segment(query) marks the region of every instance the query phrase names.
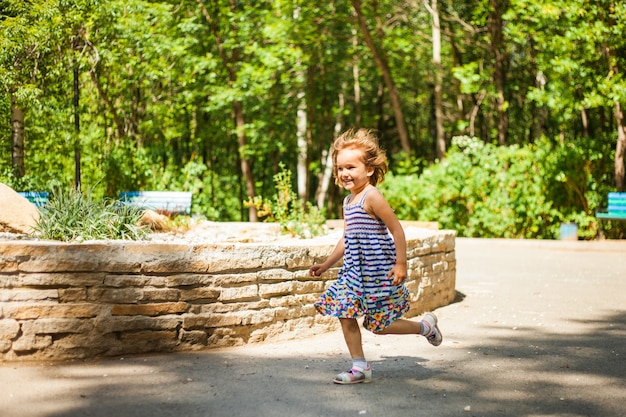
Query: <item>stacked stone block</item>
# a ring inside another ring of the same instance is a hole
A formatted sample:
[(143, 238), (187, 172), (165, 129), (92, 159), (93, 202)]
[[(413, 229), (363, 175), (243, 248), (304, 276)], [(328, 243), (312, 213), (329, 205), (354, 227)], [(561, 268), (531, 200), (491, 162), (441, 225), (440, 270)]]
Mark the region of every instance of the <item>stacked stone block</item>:
[[(312, 304), (336, 277), (338, 266), (319, 277), (308, 276), (309, 266), (326, 258), (337, 241), (327, 239), (293, 240), (276, 243), (174, 244), (146, 242), (100, 242), (73, 244), (42, 241), (0, 241), (0, 359), (6, 361), (84, 358), (154, 352), (184, 351), (297, 338), (337, 329), (337, 320), (317, 315)], [(412, 294), (411, 316), (448, 304), (455, 299), (455, 271), (454, 232), (415, 229), (407, 232), (409, 276), (406, 284)]]

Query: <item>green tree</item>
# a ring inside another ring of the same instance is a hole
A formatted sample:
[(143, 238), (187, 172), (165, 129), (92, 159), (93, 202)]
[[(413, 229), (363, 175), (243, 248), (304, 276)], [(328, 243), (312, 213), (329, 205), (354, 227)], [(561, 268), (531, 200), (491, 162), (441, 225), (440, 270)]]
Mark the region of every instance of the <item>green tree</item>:
[[(479, 137), (492, 152), (509, 151), (508, 147), (547, 143), (557, 149), (574, 143), (576, 149), (586, 148), (597, 163), (585, 167), (596, 190), (581, 186), (575, 175), (566, 180), (557, 170), (549, 171), (559, 185), (577, 184), (585, 205), (572, 198), (563, 203), (587, 217), (605, 191), (623, 188), (624, 132), (624, 5), (606, 0), (592, 4), (584, 1), (474, 0), (466, 2), (402, 0), (332, 1), (315, 5), (300, 1), (285, 1), (112, 0), (105, 4), (98, 0), (8, 0), (0, 3), (0, 116), (0, 179), (17, 188), (51, 190), (57, 186), (68, 187), (79, 176), (94, 196), (115, 197), (119, 191), (183, 189), (194, 192), (194, 213), (218, 220), (254, 220), (254, 209), (243, 206), (250, 197), (272, 195), (280, 163), (296, 174), (298, 196), (328, 210), (329, 216), (339, 216), (343, 192), (330, 182), (328, 149), (336, 133), (353, 126), (378, 128), (394, 174), (416, 176), (445, 155), (453, 136)], [(613, 150), (600, 158), (596, 150)], [(606, 176), (608, 164), (614, 174)]]
[[(524, 0), (514, 0), (506, 16), (511, 22), (510, 30), (516, 45), (524, 52), (529, 52), (536, 66), (536, 76), (542, 81), (529, 89), (528, 97), (535, 102), (551, 110), (551, 116), (562, 141), (567, 136), (575, 137), (594, 135), (598, 136), (609, 129), (615, 131), (615, 185), (618, 190), (624, 190), (624, 162), (626, 146), (626, 136), (622, 111), (623, 104), (626, 100), (626, 84), (621, 73), (626, 65), (624, 54), (626, 44), (622, 35), (625, 29), (624, 16), (625, 6), (619, 2), (603, 1), (591, 4), (583, 1), (568, 2), (556, 1), (537, 3)], [(614, 114), (613, 120), (609, 121), (606, 116), (611, 110)]]
[(63, 29), (59, 12), (49, 1), (40, 0), (29, 4), (22, 1), (8, 0), (0, 4), (0, 28), (2, 32), (0, 39), (0, 84), (5, 102), (10, 109), (10, 133), (5, 131), (2, 136), (11, 138), (4, 143), (10, 144), (11, 172), (18, 178), (24, 177), (27, 172), (26, 149), (31, 143), (27, 138), (28, 129), (26, 123), (31, 115), (29, 109), (47, 107), (43, 96), (48, 85), (58, 79), (59, 61), (62, 57), (55, 46), (62, 42)]

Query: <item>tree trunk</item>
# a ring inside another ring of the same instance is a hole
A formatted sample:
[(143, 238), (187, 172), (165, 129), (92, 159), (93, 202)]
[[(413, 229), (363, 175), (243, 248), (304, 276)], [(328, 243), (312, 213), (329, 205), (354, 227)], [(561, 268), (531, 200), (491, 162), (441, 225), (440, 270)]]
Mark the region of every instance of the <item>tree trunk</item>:
[(589, 137), (589, 123), (586, 108), (583, 106), (581, 106), (581, 115), (582, 131), (582, 135), (585, 137)]
[(81, 156), (80, 133), (80, 117), (79, 110), (80, 98), (79, 75), (79, 70), (77, 62), (74, 61), (73, 76), (74, 98), (73, 102), (74, 108), (74, 123), (75, 127), (74, 148), (75, 181), (74, 188), (77, 192), (81, 192)]
[[(531, 102), (531, 108), (532, 122), (530, 126), (529, 139), (529, 143), (534, 143), (536, 139), (538, 139), (547, 133), (547, 128), (548, 112), (545, 105), (540, 105), (534, 102)], [(531, 73), (535, 81), (535, 87), (541, 90), (544, 90), (547, 80), (543, 73), (537, 69), (536, 57), (538, 53), (534, 39), (530, 38), (530, 52), (529, 57), (532, 68)]]
[[(353, 71), (353, 83), (354, 95), (355, 117), (355, 127), (360, 129), (362, 118), (361, 92), (360, 83), (360, 75), (358, 55), (357, 57), (356, 53), (353, 57), (353, 63), (352, 67)], [(357, 50), (358, 40), (356, 30), (354, 30), (352, 34), (353, 34), (353, 46), (355, 51)], [(340, 94), (340, 102), (344, 101), (343, 100), (343, 95)], [(343, 103), (341, 107), (343, 110)]]
[(374, 42), (362, 12), (360, 0), (351, 0), (357, 18), (358, 24), (363, 34), (365, 41), (371, 52), (378, 67), (381, 71), (385, 85), (388, 91), (390, 102), (394, 115), (402, 148), (406, 154), (410, 154), (410, 146), (408, 132), (404, 118), (400, 98), (396, 87), (386, 58), (383, 51), (379, 51)]
[(480, 107), (486, 95), (486, 91), (482, 90), (478, 95), (475, 101), (475, 103), (471, 111), (470, 115), (469, 130), (469, 134), (471, 137), (475, 137), (475, 129), (476, 119), (480, 110)]
[(119, 114), (115, 105), (102, 86), (99, 79), (96, 68), (94, 66), (89, 72), (92, 80), (100, 96), (104, 102), (110, 113), (116, 128), (115, 130), (117, 139), (121, 138), (125, 136), (125, 130), (124, 123), (122, 119)]
[[(255, 195), (254, 180), (249, 162), (245, 155), (244, 151), (247, 144), (247, 139), (245, 133), (245, 121), (242, 102), (236, 100), (233, 104), (234, 113), (241, 161), (241, 169), (246, 185), (247, 196), (252, 199)], [(258, 222), (257, 212), (255, 207), (251, 206), (249, 208), (249, 221), (254, 222)]]
[(446, 150), (445, 135), (443, 123), (443, 87), (441, 57), (441, 28), (437, 0), (431, 0), (429, 5), (428, 0), (424, 0), (424, 4), (432, 17), (433, 58), (434, 74), (434, 104), (435, 126), (435, 144), (436, 158), (440, 161), (444, 161)]
[(625, 168), (626, 146), (626, 128), (622, 106), (619, 101), (615, 103), (615, 110), (618, 133), (614, 165), (615, 165), (615, 175), (616, 189), (621, 192), (625, 191)]
[[(309, 142), (307, 139), (307, 106), (304, 81), (301, 90), (297, 92), (296, 97), (297, 101), (296, 122), (297, 158), (297, 165), (296, 169), (297, 175), (297, 192), (298, 198), (302, 201), (308, 201), (308, 195), (309, 172), (308, 168)], [(307, 79), (305, 72), (302, 68), (302, 64), (299, 58), (296, 63), (296, 68), (299, 68), (296, 79), (303, 80)], [(300, 14), (300, 7), (295, 5), (293, 13), (294, 22), (298, 22)]]
[(583, 137), (590, 137), (590, 130), (589, 121), (587, 113), (587, 109), (583, 103), (584, 97), (584, 93), (579, 85), (577, 89), (577, 97), (581, 104), (580, 103), (581, 108), (580, 112), (581, 120), (582, 133)]
[(332, 160), (332, 150), (333, 142), (332, 140), (327, 149), (322, 151), (321, 159), (324, 169), (320, 176), (318, 192), (316, 198), (316, 204), (319, 209), (323, 208), (327, 197), (329, 188), (332, 178), (333, 161)]
[(322, 209), (327, 196), (330, 183), (331, 183), (333, 171), (332, 150), (335, 137), (338, 137), (343, 129), (343, 115), (345, 104), (344, 96), (341, 92), (338, 97), (339, 105), (334, 128), (334, 137), (331, 141), (327, 150), (322, 151), (322, 165), (324, 169), (320, 177), (319, 184), (319, 190), (317, 194), (317, 208)]
[[(244, 153), (247, 142), (245, 130), (245, 119), (243, 105), (242, 101), (236, 100), (233, 103), (233, 108), (241, 162), (240, 167), (245, 182), (248, 198), (253, 199), (255, 196), (254, 177), (248, 160)], [(234, 85), (237, 80), (237, 75), (232, 63), (237, 61), (237, 51), (233, 52), (232, 56), (228, 57), (224, 48), (218, 25), (212, 18), (208, 10), (205, 6), (202, 0), (197, 0), (203, 15), (216, 39), (216, 45), (223, 64), (228, 73), (230, 86)], [(249, 206), (249, 221), (254, 222), (258, 222), (257, 209), (252, 205)], [(233, 1), (230, 1), (230, 8), (234, 11), (235, 5)]]
[(508, 123), (507, 104), (505, 98), (504, 88), (505, 84), (505, 56), (503, 42), (503, 22), (502, 15), (505, 9), (506, 0), (490, 0), (491, 10), (489, 20), (489, 27), (491, 38), (491, 49), (494, 60), (494, 82), (496, 89), (497, 130), (498, 141), (500, 145), (506, 145), (507, 139)]
[[(614, 106), (615, 116), (617, 128), (617, 138), (614, 165), (615, 170), (614, 174), (617, 191), (622, 192), (625, 190), (625, 168), (626, 146), (626, 128), (623, 109), (619, 100), (616, 100)], [(620, 69), (616, 63), (616, 51), (605, 44), (603, 47), (603, 54), (608, 60), (608, 66), (614, 77), (620, 75)]]
[(12, 139), (12, 160), (13, 174), (18, 178), (24, 177), (25, 173), (24, 148), (24, 134), (25, 118), (23, 110), (19, 106), (13, 93), (11, 96), (11, 117)]
[(297, 95), (298, 104), (296, 120), (296, 124), (297, 128), (296, 132), (297, 146), (297, 189), (298, 197), (303, 201), (307, 201), (308, 165), (308, 150), (306, 133), (307, 127), (306, 101), (304, 91), (300, 91)]

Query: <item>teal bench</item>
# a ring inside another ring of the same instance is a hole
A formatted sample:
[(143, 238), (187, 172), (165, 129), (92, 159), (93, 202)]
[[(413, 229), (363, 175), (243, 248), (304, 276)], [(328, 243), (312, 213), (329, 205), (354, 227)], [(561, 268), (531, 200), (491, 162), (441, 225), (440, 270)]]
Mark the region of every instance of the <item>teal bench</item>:
[(121, 204), (126, 205), (131, 205), (143, 209), (150, 209), (162, 214), (173, 215), (190, 215), (191, 211), (192, 197), (192, 192), (162, 191), (128, 191), (119, 193), (119, 199)]
[(18, 194), (25, 198), (39, 208), (44, 206), (48, 202), (49, 196), (49, 192), (18, 192)]
[(604, 220), (616, 220), (621, 221), (626, 220), (626, 192), (609, 192), (608, 195), (608, 207), (596, 212), (596, 218)]

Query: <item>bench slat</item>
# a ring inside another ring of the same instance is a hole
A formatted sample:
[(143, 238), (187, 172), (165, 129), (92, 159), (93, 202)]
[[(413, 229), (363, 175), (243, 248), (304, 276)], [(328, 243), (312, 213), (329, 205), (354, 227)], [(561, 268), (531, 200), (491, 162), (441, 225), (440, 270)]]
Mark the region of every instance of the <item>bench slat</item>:
[(171, 214), (184, 214), (189, 215), (191, 212), (192, 196), (192, 192), (162, 191), (132, 191), (128, 192), (119, 192), (119, 198), (121, 203), (135, 206), (144, 209), (151, 209), (160, 212), (165, 212)]
[(617, 220), (626, 220), (626, 192), (608, 192), (608, 207), (600, 210), (596, 212), (596, 216), (598, 219)]
[(37, 207), (42, 207), (48, 202), (49, 196), (49, 192), (34, 192), (18, 192), (19, 195), (26, 198), (29, 202), (33, 203)]
[(596, 218), (600, 219), (611, 220), (626, 220), (626, 213), (619, 214), (613, 213), (605, 213), (600, 212), (596, 213)]

